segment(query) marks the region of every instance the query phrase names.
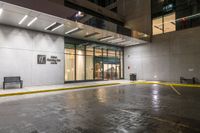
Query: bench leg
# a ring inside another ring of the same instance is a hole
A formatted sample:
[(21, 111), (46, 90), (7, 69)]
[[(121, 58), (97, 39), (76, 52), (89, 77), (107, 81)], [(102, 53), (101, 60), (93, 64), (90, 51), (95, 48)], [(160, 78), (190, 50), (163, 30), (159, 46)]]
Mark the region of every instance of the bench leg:
[(191, 79), (193, 80), (193, 84), (196, 84), (195, 79), (196, 78)]
[(20, 86), (20, 88), (23, 88), (23, 83), (21, 81)]
[(3, 89), (5, 89), (5, 83), (3, 83)]

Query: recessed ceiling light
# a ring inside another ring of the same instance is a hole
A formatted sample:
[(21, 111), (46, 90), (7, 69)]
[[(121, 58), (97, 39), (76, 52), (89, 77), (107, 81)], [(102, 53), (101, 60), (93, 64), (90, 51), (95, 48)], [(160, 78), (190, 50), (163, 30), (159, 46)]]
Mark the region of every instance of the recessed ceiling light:
[(83, 30), (81, 29), (77, 27), (78, 28), (75, 28), (64, 33), (67, 34), (71, 34), (75, 32), (78, 32), (79, 30)]
[(107, 41), (110, 43), (116, 43), (120, 42), (125, 41), (125, 40), (121, 38), (118, 38), (113, 40)]
[(49, 29), (50, 27), (56, 24), (56, 22), (53, 23), (45, 28), (45, 30)]
[(83, 36), (87, 38), (90, 37), (100, 34), (101, 33), (96, 32)]
[(0, 17), (3, 12), (3, 8), (0, 8)]
[(128, 41), (120, 43), (122, 45), (129, 43), (132, 43), (132, 41)]
[(35, 17), (34, 19), (29, 22), (27, 26), (29, 27), (30, 26), (39, 18)]
[(62, 24), (58, 26), (51, 30), (51, 31), (55, 31), (55, 30), (60, 28), (64, 26), (64, 24)]
[(27, 19), (28, 15), (25, 15), (20, 21), (18, 24), (20, 25)]
[(109, 40), (114, 38), (114, 36), (108, 36), (106, 37), (100, 38), (99, 41), (104, 41)]

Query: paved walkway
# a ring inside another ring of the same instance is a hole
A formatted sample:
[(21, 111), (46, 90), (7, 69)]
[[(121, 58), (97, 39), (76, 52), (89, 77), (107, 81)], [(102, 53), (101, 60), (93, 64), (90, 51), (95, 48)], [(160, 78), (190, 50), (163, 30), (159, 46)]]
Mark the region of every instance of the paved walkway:
[(120, 83), (128, 83), (131, 81), (127, 80), (111, 80), (109, 81), (95, 81), (89, 82), (73, 83), (64, 84), (56, 85), (40, 86), (36, 86), (28, 87), (13, 89), (7, 89), (3, 90), (3, 89), (0, 90), (0, 94), (5, 94), (26, 92), (37, 91), (42, 91), (54, 89), (67, 88), (76, 87), (87, 86), (100, 85), (105, 84)]

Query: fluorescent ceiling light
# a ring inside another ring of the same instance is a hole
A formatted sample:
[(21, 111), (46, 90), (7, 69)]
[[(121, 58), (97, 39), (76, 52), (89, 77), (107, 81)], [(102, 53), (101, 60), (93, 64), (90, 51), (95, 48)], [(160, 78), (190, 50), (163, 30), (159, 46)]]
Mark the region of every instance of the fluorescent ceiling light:
[(0, 16), (3, 12), (3, 8), (0, 8)]
[(55, 30), (60, 28), (64, 26), (64, 24), (62, 24), (58, 26), (51, 30), (51, 31), (55, 31)]
[(27, 19), (28, 15), (25, 15), (20, 21), (18, 24), (20, 25)]
[(119, 43), (122, 45), (127, 46), (139, 44), (139, 42), (135, 41), (126, 41), (128, 42)]
[(91, 37), (99, 34), (101, 33), (95, 32), (94, 33), (88, 34), (83, 37), (87, 37), (85, 38)]
[(29, 22), (27, 26), (29, 27), (30, 26), (39, 18), (35, 17), (34, 19)]
[(125, 41), (125, 40), (121, 38), (118, 38), (113, 40), (107, 41), (111, 43), (116, 43), (120, 42)]
[(46, 30), (52, 26), (56, 24), (56, 22), (53, 23), (45, 28), (45, 30)]
[(114, 39), (114, 36), (106, 36), (108, 37), (100, 38), (99, 41), (104, 41), (112, 39)]
[(81, 29), (77, 27), (78, 28), (75, 28), (69, 31), (65, 32), (65, 34), (69, 34), (79, 30)]
[(122, 45), (129, 43), (132, 43), (132, 41), (128, 41), (120, 43)]

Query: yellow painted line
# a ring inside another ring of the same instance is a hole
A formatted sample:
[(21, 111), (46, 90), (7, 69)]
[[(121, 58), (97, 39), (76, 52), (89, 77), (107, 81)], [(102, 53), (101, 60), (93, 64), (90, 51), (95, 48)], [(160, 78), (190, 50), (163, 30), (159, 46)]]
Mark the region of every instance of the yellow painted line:
[(130, 82), (130, 84), (155, 84), (162, 85), (171, 86), (169, 85), (180, 87), (187, 87), (196, 88), (200, 88), (200, 85), (190, 84), (184, 84), (170, 83), (158, 82), (144, 81), (140, 82), (142, 81), (133, 81), (135, 82)]
[(21, 92), (16, 92), (10, 93), (0, 94), (0, 97), (16, 96), (19, 95), (34, 94), (38, 93), (53, 92), (61, 91), (72, 90), (86, 88), (91, 88), (98, 87), (109, 86), (118, 85), (121, 83), (111, 83), (107, 84), (100, 84), (92, 85), (82, 86), (78, 86), (66, 88), (51, 89), (45, 90), (37, 90), (33, 91)]
[(178, 95), (182, 95), (181, 94), (175, 87), (172, 86), (174, 85), (170, 85), (170, 86)]
[[(176, 122), (164, 119), (158, 117), (144, 116), (142, 116), (150, 119), (153, 119), (160, 122), (167, 123), (173, 125), (177, 125), (177, 126), (191, 129), (198, 131), (200, 131), (200, 129), (191, 127), (188, 125), (180, 123), (176, 123)], [(117, 109), (120, 111), (125, 112), (130, 114), (135, 115), (135, 113), (127, 110), (121, 109)]]

